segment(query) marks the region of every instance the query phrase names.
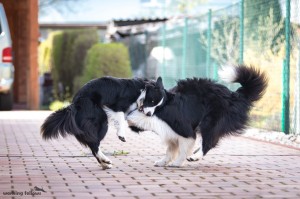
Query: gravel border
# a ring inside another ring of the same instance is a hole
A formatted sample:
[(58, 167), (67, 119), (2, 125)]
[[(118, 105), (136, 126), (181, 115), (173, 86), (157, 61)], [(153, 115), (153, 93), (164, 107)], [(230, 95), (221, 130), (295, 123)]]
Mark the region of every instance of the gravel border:
[(243, 135), (245, 137), (251, 138), (264, 141), (273, 143), (278, 144), (284, 145), (300, 149), (300, 134), (289, 134), (287, 135), (282, 132), (278, 132), (265, 130), (264, 129), (248, 128)]

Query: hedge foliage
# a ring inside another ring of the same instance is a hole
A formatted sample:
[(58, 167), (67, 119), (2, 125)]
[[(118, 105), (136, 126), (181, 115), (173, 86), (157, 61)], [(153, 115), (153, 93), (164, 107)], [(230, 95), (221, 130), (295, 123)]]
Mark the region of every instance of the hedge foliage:
[(56, 100), (62, 101), (69, 100), (80, 87), (92, 79), (104, 76), (110, 76), (128, 78), (132, 75), (127, 47), (119, 43), (112, 43), (108, 44), (98, 43), (99, 41), (98, 35), (96, 29), (86, 29), (82, 30), (73, 30), (57, 31), (50, 33), (47, 39), (40, 44), (39, 49), (39, 70), (41, 75), (46, 72), (51, 72), (53, 80), (53, 93)]
[(93, 45), (87, 54), (85, 62), (85, 67), (83, 71), (82, 76), (76, 79), (76, 88), (79, 88), (87, 82), (92, 79), (101, 77), (106, 76), (112, 76), (117, 77), (128, 78), (132, 76), (132, 72), (131, 70), (128, 51), (127, 47), (120, 43), (106, 43), (108, 44), (101, 43)]
[(59, 31), (54, 31), (48, 35), (48, 37), (45, 41), (41, 42), (38, 48), (38, 52), (39, 56), (38, 57), (39, 73), (42, 75), (47, 72), (51, 72), (51, 70), (52, 64), (51, 66), (52, 60), (52, 52), (53, 40), (54, 36), (62, 33)]
[(88, 49), (94, 44), (98, 42), (98, 37), (96, 29), (87, 29), (83, 30), (70, 30), (62, 31), (58, 33), (53, 36), (52, 52), (51, 59), (51, 70), (54, 86), (54, 92), (57, 98), (63, 100), (67, 97), (65, 95), (72, 96), (74, 90), (73, 85), (75, 78), (81, 74), (84, 67), (84, 62)]

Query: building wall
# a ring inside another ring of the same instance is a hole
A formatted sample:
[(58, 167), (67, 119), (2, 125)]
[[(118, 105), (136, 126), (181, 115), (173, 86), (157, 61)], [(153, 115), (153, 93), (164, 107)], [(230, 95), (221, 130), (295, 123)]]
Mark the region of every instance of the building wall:
[(3, 3), (6, 13), (9, 22), (13, 44), (14, 61), (15, 71), (14, 94), (14, 99), (16, 103), (24, 103), (28, 109), (39, 109), (39, 91), (38, 66), (37, 62), (38, 58), (37, 50), (38, 44), (38, 0), (0, 0), (1, 3)]

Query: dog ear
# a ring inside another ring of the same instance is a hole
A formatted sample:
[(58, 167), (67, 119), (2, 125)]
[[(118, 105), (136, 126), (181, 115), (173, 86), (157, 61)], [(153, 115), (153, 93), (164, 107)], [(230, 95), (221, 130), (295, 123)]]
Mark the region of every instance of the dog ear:
[(156, 83), (156, 87), (161, 88), (159, 89), (164, 89), (163, 82), (162, 83), (162, 78), (160, 77), (158, 77)]

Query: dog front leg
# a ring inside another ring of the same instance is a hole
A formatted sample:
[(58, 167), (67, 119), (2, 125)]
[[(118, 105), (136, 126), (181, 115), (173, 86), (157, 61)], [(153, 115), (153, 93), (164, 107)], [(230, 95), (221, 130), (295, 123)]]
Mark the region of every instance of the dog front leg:
[(196, 161), (197, 161), (203, 158), (203, 155), (202, 148), (200, 145), (193, 153), (192, 155), (187, 158), (187, 160), (191, 162)]
[(193, 138), (188, 138), (180, 137), (178, 141), (179, 149), (179, 154), (176, 160), (172, 163), (167, 166), (174, 167), (179, 167), (183, 166), (184, 162), (188, 156), (190, 156), (192, 154), (192, 150), (194, 146), (195, 142), (195, 139)]
[(125, 116), (124, 112), (116, 112), (116, 116), (115, 121), (117, 124), (116, 126), (115, 124), (117, 131), (117, 135), (120, 140), (124, 142), (126, 142), (125, 135), (126, 129), (128, 129), (128, 124), (126, 120), (125, 121)]
[(175, 159), (178, 153), (178, 142), (173, 142), (169, 141), (167, 144), (166, 156), (160, 160), (156, 161), (154, 165), (154, 166), (161, 167), (165, 166), (166, 165), (174, 159)]
[(109, 108), (105, 106), (103, 108), (107, 115), (109, 123), (113, 125), (116, 129), (117, 131), (117, 135), (120, 140), (124, 142), (126, 142), (125, 136), (125, 132), (128, 128), (129, 129), (127, 121), (125, 120), (125, 116), (124, 112), (116, 112)]

